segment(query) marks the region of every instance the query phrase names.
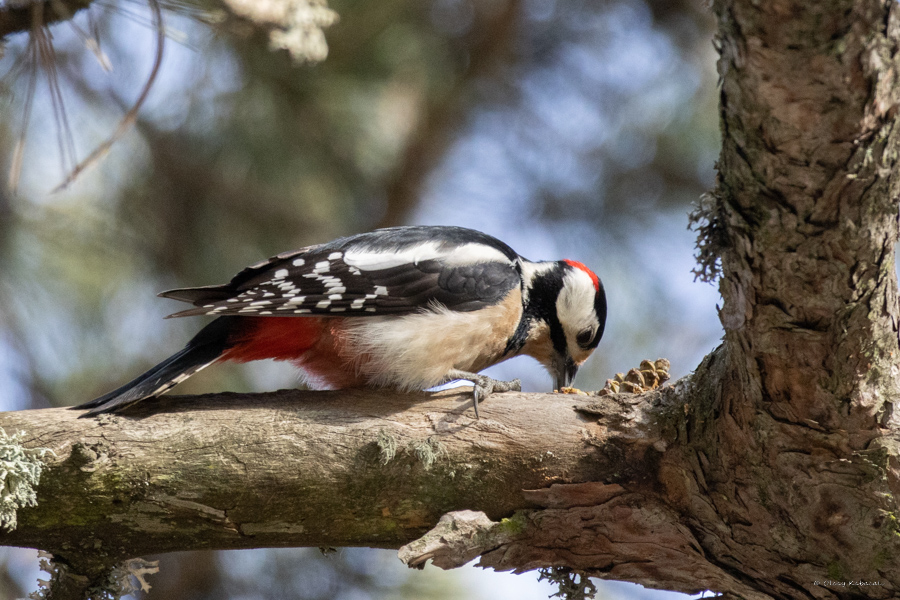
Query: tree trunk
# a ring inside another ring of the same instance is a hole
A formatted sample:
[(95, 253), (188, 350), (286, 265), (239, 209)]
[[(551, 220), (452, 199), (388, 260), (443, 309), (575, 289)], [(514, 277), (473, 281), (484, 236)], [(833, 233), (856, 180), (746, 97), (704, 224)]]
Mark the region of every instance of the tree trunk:
[(484, 404), (482, 420), (474, 421), (469, 403), (455, 393), (397, 396), (381, 392), (293, 393), (163, 400), (135, 416), (80, 420), (64, 409), (0, 414), (0, 427), (27, 432), (28, 446), (55, 450), (38, 490), (38, 506), (19, 510), (17, 529), (0, 535), (0, 543), (50, 549), (81, 574), (144, 553), (191, 549), (302, 545), (405, 546), (400, 554), (410, 565), (456, 566), (480, 554), (481, 564), (504, 570), (563, 565), (593, 575), (686, 592), (709, 589), (743, 598), (890, 598), (900, 596), (900, 437), (900, 421), (892, 407), (900, 386), (897, 283), (893, 261), (898, 232), (898, 128), (900, 8), (891, 0), (773, 1), (716, 0), (723, 142), (717, 187), (701, 208), (700, 269), (707, 274), (720, 268), (725, 340), (686, 380), (645, 394), (595, 397), (521, 394), (498, 394)]

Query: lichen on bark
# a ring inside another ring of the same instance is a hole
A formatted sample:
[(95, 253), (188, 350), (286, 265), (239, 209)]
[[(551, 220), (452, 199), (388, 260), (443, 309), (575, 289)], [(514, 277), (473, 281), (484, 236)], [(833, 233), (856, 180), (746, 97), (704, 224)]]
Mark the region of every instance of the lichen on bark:
[(81, 573), (51, 554), (43, 551), (39, 551), (39, 567), (50, 577), (38, 580), (38, 589), (27, 596), (31, 600), (117, 600), (129, 595), (133, 596), (138, 592), (148, 592), (151, 588), (145, 577), (159, 571), (158, 561), (149, 561), (139, 558), (129, 559), (107, 568), (93, 569), (92, 577)]
[(44, 468), (43, 457), (52, 451), (45, 448), (27, 448), (21, 443), (26, 435), (23, 430), (10, 435), (0, 427), (0, 528), (7, 530), (15, 529), (17, 525), (17, 511), (24, 507), (34, 507), (37, 503), (36, 488), (40, 482), (41, 474)]

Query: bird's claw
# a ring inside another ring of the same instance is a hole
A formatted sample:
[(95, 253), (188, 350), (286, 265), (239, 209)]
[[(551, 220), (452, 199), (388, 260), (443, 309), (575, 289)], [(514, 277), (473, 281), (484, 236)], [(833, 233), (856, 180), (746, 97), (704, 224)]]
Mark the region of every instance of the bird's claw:
[(513, 391), (521, 391), (521, 380), (517, 379), (509, 381), (497, 380), (487, 376), (473, 373), (456, 372), (450, 375), (455, 379), (467, 380), (473, 383), (473, 402), (476, 419), (479, 418), (478, 404), (492, 394)]

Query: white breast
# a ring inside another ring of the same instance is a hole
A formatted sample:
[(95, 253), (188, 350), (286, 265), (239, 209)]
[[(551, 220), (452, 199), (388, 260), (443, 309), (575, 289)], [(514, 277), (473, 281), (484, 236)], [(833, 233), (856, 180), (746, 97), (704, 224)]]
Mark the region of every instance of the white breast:
[(521, 292), (515, 288), (501, 303), (487, 308), (469, 312), (452, 311), (442, 306), (409, 315), (347, 319), (344, 352), (368, 384), (410, 390), (424, 389), (444, 382), (447, 373), (453, 369), (477, 372), (504, 359), (503, 354), (508, 340), (522, 316)]

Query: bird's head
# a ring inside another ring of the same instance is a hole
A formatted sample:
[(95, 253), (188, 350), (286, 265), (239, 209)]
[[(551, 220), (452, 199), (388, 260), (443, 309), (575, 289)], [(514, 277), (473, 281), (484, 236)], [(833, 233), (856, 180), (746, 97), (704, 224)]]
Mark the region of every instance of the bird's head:
[(555, 390), (571, 385), (578, 370), (596, 348), (603, 334), (607, 312), (605, 292), (599, 277), (582, 263), (570, 260), (556, 262), (524, 263), (523, 269), (525, 317), (523, 321), (521, 352), (534, 357), (545, 366), (554, 378)]

